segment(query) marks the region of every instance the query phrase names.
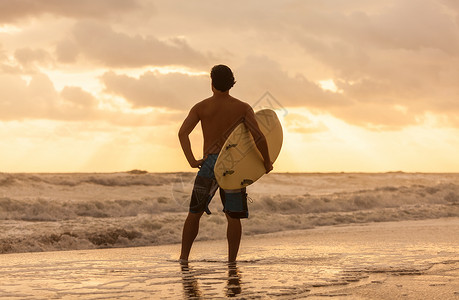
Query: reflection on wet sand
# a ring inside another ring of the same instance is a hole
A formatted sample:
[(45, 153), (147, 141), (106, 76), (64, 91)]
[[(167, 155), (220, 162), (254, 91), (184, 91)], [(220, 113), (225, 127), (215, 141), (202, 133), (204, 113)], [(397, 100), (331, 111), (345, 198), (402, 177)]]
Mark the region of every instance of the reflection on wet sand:
[(184, 290), (185, 298), (188, 299), (201, 299), (202, 295), (198, 282), (195, 276), (194, 272), (189, 266), (188, 262), (181, 262), (182, 281)]
[(228, 275), (227, 290), (226, 295), (229, 297), (234, 297), (240, 294), (241, 294), (242, 289), (241, 288), (241, 280), (239, 270), (236, 263), (232, 263), (228, 264)]
[[(191, 267), (190, 267), (188, 262), (180, 262), (182, 277), (182, 281), (184, 292), (185, 299), (201, 299), (205, 298), (198, 281), (197, 275), (195, 270)], [(242, 290), (241, 285), (241, 275), (236, 263), (229, 263), (228, 266), (228, 272), (227, 283), (225, 288), (224, 293), (228, 297), (236, 297), (241, 294)]]

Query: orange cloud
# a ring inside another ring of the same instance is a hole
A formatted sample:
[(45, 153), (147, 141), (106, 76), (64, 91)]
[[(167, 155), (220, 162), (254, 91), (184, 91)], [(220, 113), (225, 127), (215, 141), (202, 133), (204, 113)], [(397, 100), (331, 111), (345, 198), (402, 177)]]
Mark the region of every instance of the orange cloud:
[(80, 0), (76, 1), (70, 0), (36, 0), (32, 1), (24, 0), (6, 0), (0, 2), (0, 24), (3, 23), (17, 22), (22, 19), (30, 17), (38, 17), (47, 14), (76, 18), (86, 18), (86, 17), (99, 19), (109, 17), (122, 15), (128, 12), (142, 9), (141, 1), (135, 0), (126, 1), (120, 0)]
[(33, 68), (35, 64), (47, 66), (51, 66), (54, 65), (54, 59), (51, 54), (46, 51), (42, 49), (22, 48), (15, 50), (14, 56), (17, 62), (24, 68)]
[(69, 86), (65, 86), (61, 93), (62, 98), (69, 101), (70, 102), (75, 104), (80, 107), (87, 108), (94, 107), (97, 105), (97, 101), (93, 95), (79, 87)]
[(178, 73), (161, 74), (158, 72), (146, 72), (137, 79), (126, 75), (118, 75), (112, 72), (102, 75), (101, 80), (106, 87), (105, 92), (111, 94), (121, 96), (135, 107), (157, 107), (168, 108), (176, 110), (188, 110), (193, 105), (199, 101), (211, 96), (210, 85), (210, 77), (204, 76), (194, 76)]
[(191, 47), (185, 39), (172, 38), (165, 40), (161, 40), (151, 35), (131, 35), (121, 32), (114, 31), (110, 26), (96, 22), (78, 22), (71, 33), (70, 37), (63, 40), (57, 44), (56, 51), (59, 59), (63, 62), (73, 62), (78, 55), (82, 56), (93, 63), (108, 67), (134, 67), (157, 66), (168, 66), (172, 65), (197, 67), (208, 65), (208, 57)]
[[(147, 1), (37, 1), (27, 7), (24, 0), (1, 2), (0, 20), (20, 20), (25, 17), (42, 17), (53, 38), (43, 42), (35, 40), (28, 46), (32, 33), (18, 33), (17, 37), (4, 43), (9, 49), (0, 50), (0, 68), (4, 73), (30, 75), (37, 71), (33, 66), (44, 68), (106, 68), (106, 73), (99, 78), (105, 89), (103, 97), (120, 96), (136, 108), (161, 107), (171, 110), (183, 110), (210, 94), (208, 78), (183, 75), (157, 74), (147, 72), (146, 68), (152, 66), (178, 66), (207, 71), (213, 64), (222, 62), (215, 57), (225, 57), (235, 72), (237, 83), (233, 91), (235, 96), (252, 104), (268, 90), (285, 107), (304, 107), (333, 115), (347, 122), (365, 127), (393, 130), (422, 123), (426, 114), (433, 114), (449, 126), (455, 126), (455, 117), (459, 111), (458, 94), (459, 63), (458, 4), (451, 0), (443, 0), (438, 2), (411, 0), (380, 2), (354, 0), (338, 3), (329, 0), (308, 2), (298, 0), (285, 3), (264, 2), (262, 9), (256, 1), (243, 8), (232, 4), (225, 5), (225, 14), (214, 14), (219, 10), (205, 1), (194, 3), (155, 3), (155, 15), (143, 24), (133, 21), (133, 15), (151, 4)], [(63, 28), (51, 28), (52, 19), (43, 17), (48, 14), (68, 17)], [(340, 92), (324, 91), (318, 83), (321, 80), (333, 80)], [(127, 68), (145, 69), (145, 73), (137, 79), (121, 73)], [(119, 14), (123, 16), (114, 24), (110, 18)], [(58, 103), (70, 102), (60, 93)], [(95, 11), (100, 11), (100, 19), (94, 21)], [(17, 49), (10, 45), (22, 40)], [(235, 29), (238, 34), (223, 34), (229, 31)], [(8, 62), (14, 53), (14, 63)]]
[(281, 64), (265, 56), (249, 56), (241, 65), (234, 68), (237, 83), (236, 83), (234, 91), (242, 94), (246, 101), (250, 103), (254, 102), (268, 90), (283, 106), (323, 108), (323, 109), (335, 106), (339, 107), (348, 105), (352, 102), (341, 94), (324, 91), (318, 84), (313, 82), (301, 74), (293, 75), (289, 74), (282, 68)]
[(56, 91), (51, 81), (46, 75), (38, 73), (32, 76), (29, 85), (17, 75), (9, 74), (0, 74), (0, 117), (0, 121), (21, 120), (39, 119), (46, 120), (75, 121), (100, 121), (122, 126), (152, 126), (162, 124), (174, 124), (183, 118), (182, 114), (174, 111), (148, 112), (139, 113), (120, 110), (106, 110), (98, 106), (100, 100), (90, 93), (79, 87), (71, 86), (67, 86), (60, 92)]
[(320, 121), (314, 121), (307, 117), (303, 115), (296, 113), (290, 113), (285, 116), (284, 120), (286, 128), (289, 132), (306, 134), (319, 133), (323, 132), (328, 131), (328, 127), (324, 123)]

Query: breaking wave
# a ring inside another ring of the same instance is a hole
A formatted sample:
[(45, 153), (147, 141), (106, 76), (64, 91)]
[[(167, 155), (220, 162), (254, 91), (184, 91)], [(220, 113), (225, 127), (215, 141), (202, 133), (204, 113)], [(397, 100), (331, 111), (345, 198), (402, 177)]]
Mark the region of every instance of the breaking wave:
[[(12, 174), (0, 173), (0, 224), (3, 229), (0, 234), (0, 253), (141, 246), (175, 243), (180, 242), (182, 225), (187, 213), (187, 205), (194, 177), (192, 173), (153, 174), (139, 171), (124, 173), (100, 174)], [(359, 174), (351, 176), (347, 174), (269, 174), (266, 181), (260, 181), (250, 194), (252, 201), (249, 205), (250, 219), (243, 222), (245, 235), (251, 235), (290, 230), (313, 228), (317, 226), (373, 222), (428, 219), (427, 218), (459, 217), (459, 175), (421, 174), (393, 174)], [(198, 239), (203, 240), (225, 238), (226, 218), (222, 212), (218, 192), (210, 206), (213, 215), (203, 218)], [(313, 186), (325, 183), (335, 187), (325, 191)], [(287, 179), (290, 185), (289, 194), (281, 186)], [(310, 186), (309, 193), (302, 193), (305, 186)], [(335, 188), (338, 181), (347, 187)]]

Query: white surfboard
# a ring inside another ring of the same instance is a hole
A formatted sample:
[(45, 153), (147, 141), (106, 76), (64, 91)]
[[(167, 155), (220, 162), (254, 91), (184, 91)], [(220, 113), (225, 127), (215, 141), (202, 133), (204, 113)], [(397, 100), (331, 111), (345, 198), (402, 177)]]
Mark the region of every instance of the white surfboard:
[[(235, 128), (226, 141), (219, 154), (214, 169), (216, 179), (220, 187), (224, 189), (239, 189), (247, 186), (258, 180), (262, 175), (266, 173), (261, 153), (257, 149), (255, 142), (250, 132), (242, 122)], [(260, 129), (266, 137), (270, 158), (273, 164), (280, 152), (283, 139), (283, 134), (280, 122), (275, 112), (270, 109), (264, 109), (254, 113)]]

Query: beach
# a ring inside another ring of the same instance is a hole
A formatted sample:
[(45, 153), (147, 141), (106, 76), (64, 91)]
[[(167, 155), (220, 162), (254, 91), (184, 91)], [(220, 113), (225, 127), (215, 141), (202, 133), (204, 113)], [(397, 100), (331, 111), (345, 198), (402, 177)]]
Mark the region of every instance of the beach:
[(178, 261), (182, 226), (187, 214), (194, 173), (151, 173), (134, 170), (128, 172), (106, 173), (0, 173), (0, 246), (1, 276), (0, 297), (6, 299), (209, 299), (231, 297), (243, 299), (322, 299), (329, 296), (339, 299), (457, 299), (459, 295), (459, 174), (388, 172), (384, 173), (273, 173), (265, 176), (248, 188), (250, 218), (242, 221), (243, 235), (237, 265), (227, 265), (226, 221), (217, 192), (209, 207), (213, 214), (202, 216), (199, 234), (193, 247), (188, 265), (180, 265)]
[(459, 300), (459, 16), (459, 0), (319, 1), (158, 1), (148, 0), (116, 1), (0, 0), (0, 300), (21, 299), (402, 299)]
[(192, 250), (189, 265), (181, 265), (177, 260), (179, 244), (146, 247), (10, 254), (0, 256), (2, 262), (0, 297), (6, 299), (214, 299), (229, 297), (244, 299), (420, 299), (459, 299), (459, 221), (458, 217), (433, 220), (390, 222), (340, 226), (326, 226), (313, 229), (266, 234), (243, 238), (239, 259), (236, 265), (226, 264), (226, 240), (198, 241)]

